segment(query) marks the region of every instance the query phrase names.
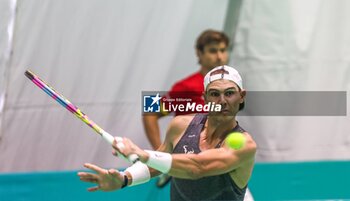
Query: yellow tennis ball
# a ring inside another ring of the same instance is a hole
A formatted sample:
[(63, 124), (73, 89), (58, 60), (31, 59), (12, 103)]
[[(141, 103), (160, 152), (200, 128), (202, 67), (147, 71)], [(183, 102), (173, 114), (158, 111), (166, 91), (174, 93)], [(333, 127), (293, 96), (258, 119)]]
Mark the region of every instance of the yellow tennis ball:
[(241, 149), (245, 144), (246, 140), (245, 135), (239, 132), (233, 132), (229, 134), (228, 135), (225, 141), (227, 145), (231, 148), (236, 150)]

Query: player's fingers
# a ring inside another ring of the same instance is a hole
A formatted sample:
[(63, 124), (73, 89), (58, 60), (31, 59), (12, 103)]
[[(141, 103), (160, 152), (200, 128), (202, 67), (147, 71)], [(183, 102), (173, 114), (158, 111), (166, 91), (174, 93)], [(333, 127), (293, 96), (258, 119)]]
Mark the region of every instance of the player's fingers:
[(113, 151), (112, 149), (112, 154), (117, 157), (125, 158), (124, 152), (123, 154), (119, 149), (114, 147)]
[(99, 186), (93, 186), (95, 187), (91, 187), (87, 189), (89, 192), (93, 192), (99, 190)]
[(116, 146), (121, 153), (123, 153), (123, 152), (125, 148), (125, 146), (123, 142), (118, 142)]
[(98, 183), (98, 180), (97, 179), (89, 178), (80, 178), (81, 181), (89, 183)]
[(128, 138), (124, 138), (123, 140), (123, 144), (126, 146), (132, 148), (130, 149), (134, 149), (136, 145)]
[(114, 139), (112, 145), (114, 147), (115, 147), (117, 143), (117, 139), (116, 138), (118, 137), (114, 137)]
[(115, 137), (114, 139), (115, 139), (112, 146), (113, 146), (113, 148), (117, 150), (119, 152), (123, 152), (123, 151), (125, 147), (124, 143), (123, 142), (123, 138), (119, 137)]
[(114, 177), (117, 177), (119, 175), (119, 171), (118, 171), (114, 169), (109, 169), (108, 171), (108, 175), (109, 174)]
[(78, 176), (91, 176), (95, 174), (88, 172), (78, 172), (78, 174), (77, 172)]
[(85, 167), (89, 169), (94, 170), (96, 172), (103, 174), (103, 173), (107, 173), (107, 171), (106, 170), (95, 165), (89, 163), (85, 163), (84, 166)]
[(118, 157), (119, 156), (117, 151), (114, 149), (113, 148), (112, 153), (113, 155)]
[(117, 145), (118, 143), (123, 142), (123, 138), (121, 137), (114, 137), (114, 140), (113, 145)]
[(80, 178), (82, 176), (86, 176), (87, 175), (86, 172), (78, 172), (77, 174)]
[(125, 139), (126, 138), (120, 138), (117, 142), (117, 144), (116, 145), (119, 150), (119, 151), (123, 152), (125, 148), (125, 143), (124, 145)]
[(130, 143), (130, 139), (124, 137), (122, 143), (123, 141), (124, 145), (129, 145)]
[(113, 144), (113, 148), (118, 152), (123, 154), (125, 149), (125, 146), (123, 142), (123, 139), (119, 137), (115, 137), (115, 140)]
[(78, 176), (81, 178), (90, 178), (93, 179), (91, 178), (97, 179), (96, 175), (94, 174), (89, 173), (85, 172), (78, 172)]

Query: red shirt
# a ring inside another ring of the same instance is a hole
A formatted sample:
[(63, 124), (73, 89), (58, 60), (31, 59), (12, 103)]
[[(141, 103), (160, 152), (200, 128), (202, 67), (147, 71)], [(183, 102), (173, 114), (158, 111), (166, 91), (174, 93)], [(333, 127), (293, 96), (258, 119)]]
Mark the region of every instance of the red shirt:
[[(169, 92), (163, 98), (173, 99), (178, 100), (180, 100), (176, 98), (181, 98), (181, 100), (187, 99), (189, 100), (190, 99), (192, 103), (194, 102), (197, 104), (204, 105), (203, 93), (204, 89), (203, 80), (204, 82), (204, 76), (198, 72), (197, 72), (179, 81), (174, 84)], [(181, 112), (175, 111), (175, 115), (186, 114), (193, 113), (191, 112)], [(175, 101), (174, 105), (183, 101)]]

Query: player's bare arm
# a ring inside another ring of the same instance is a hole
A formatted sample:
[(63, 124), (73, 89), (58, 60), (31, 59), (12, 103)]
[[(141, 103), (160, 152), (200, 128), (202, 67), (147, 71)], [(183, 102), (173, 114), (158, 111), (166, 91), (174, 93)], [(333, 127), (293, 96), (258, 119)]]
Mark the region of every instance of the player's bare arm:
[[(230, 148), (225, 145), (223, 147), (216, 149), (210, 149), (202, 152), (198, 154), (172, 154), (172, 162), (171, 169), (168, 174), (180, 178), (192, 179), (196, 179), (207, 176), (222, 174), (237, 169), (245, 164), (254, 160), (256, 149), (256, 144), (252, 139), (249, 134), (246, 134), (247, 142), (243, 148), (239, 150), (234, 150)], [(141, 161), (145, 163), (148, 161), (149, 155), (147, 152), (139, 148), (135, 145), (128, 139), (124, 139), (124, 144), (126, 144), (126, 147), (131, 147), (132, 150), (125, 151), (123, 150), (119, 150), (126, 155), (134, 153), (138, 155)], [(160, 148), (159, 151), (163, 151)]]
[(256, 150), (256, 145), (250, 135), (246, 133), (246, 145), (242, 149), (236, 150), (233, 149), (224, 144), (223, 147), (216, 149), (209, 149), (202, 152), (198, 154), (172, 154), (172, 165), (169, 174), (175, 177), (182, 178), (190, 179), (194, 179), (226, 173), (238, 169), (248, 163), (251, 163), (254, 159), (255, 154)]
[[(172, 154), (172, 165), (169, 174), (175, 177), (190, 179), (196, 179), (207, 176), (216, 175), (232, 171), (254, 160), (256, 149), (256, 144), (248, 133), (245, 133), (246, 139), (246, 144), (241, 150), (233, 150), (225, 145), (218, 149), (210, 149), (197, 154)], [(172, 150), (183, 134), (189, 123), (193, 117), (189, 116), (181, 116), (174, 118), (169, 127), (165, 141), (158, 150), (162, 152), (172, 152)], [(133, 153), (137, 154), (142, 162), (146, 163), (149, 158), (149, 154), (135, 145), (125, 137), (123, 142), (127, 148), (123, 150), (118, 150), (126, 156)]]

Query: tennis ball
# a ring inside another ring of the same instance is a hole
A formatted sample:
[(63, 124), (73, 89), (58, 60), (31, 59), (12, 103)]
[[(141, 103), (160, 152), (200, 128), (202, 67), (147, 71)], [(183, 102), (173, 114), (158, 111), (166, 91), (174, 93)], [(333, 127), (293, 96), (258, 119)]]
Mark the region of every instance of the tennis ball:
[(227, 135), (229, 136), (226, 137), (226, 141), (225, 141), (228, 146), (233, 149), (237, 150), (242, 148), (245, 144), (246, 139), (244, 135), (242, 133), (238, 132), (233, 132)]

